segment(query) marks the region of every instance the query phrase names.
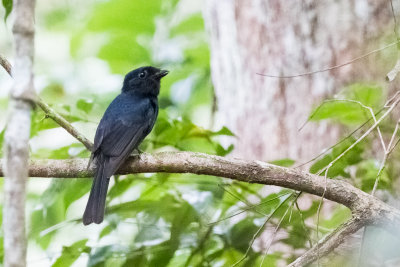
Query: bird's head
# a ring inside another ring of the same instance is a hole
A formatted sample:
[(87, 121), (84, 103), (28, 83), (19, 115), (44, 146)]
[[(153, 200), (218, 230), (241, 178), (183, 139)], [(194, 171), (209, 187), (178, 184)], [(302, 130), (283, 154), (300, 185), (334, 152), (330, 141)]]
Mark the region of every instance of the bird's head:
[(130, 72), (125, 76), (124, 82), (122, 90), (124, 92), (130, 92), (156, 96), (159, 94), (160, 86), (160, 82), (161, 78), (167, 75), (168, 71), (157, 68), (155, 67), (147, 66), (145, 67), (141, 67)]

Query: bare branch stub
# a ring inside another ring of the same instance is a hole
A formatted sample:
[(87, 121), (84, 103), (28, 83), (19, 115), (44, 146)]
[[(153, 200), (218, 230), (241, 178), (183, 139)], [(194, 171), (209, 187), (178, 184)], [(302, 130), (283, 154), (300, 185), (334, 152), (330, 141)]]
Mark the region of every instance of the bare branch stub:
[(11, 74), (12, 69), (11, 65), (6, 58), (1, 55), (0, 56), (0, 65), (6, 70), (8, 74), (12, 77), (12, 72)]

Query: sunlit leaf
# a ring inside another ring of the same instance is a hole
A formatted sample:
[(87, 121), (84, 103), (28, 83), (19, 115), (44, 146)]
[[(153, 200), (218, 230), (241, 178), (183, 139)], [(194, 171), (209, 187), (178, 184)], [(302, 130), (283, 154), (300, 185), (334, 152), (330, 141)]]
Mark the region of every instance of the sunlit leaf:
[(383, 103), (384, 98), (383, 95), (383, 90), (379, 85), (361, 83), (357, 83), (349, 86), (343, 89), (341, 93), (346, 99), (350, 99), (355, 100), (360, 102), (366, 106), (373, 108), (380, 107)]
[(13, 0), (2, 0), (3, 7), (5, 8), (5, 14), (4, 21), (6, 21), (6, 20), (10, 14), (12, 10), (13, 6)]
[[(371, 191), (378, 177), (379, 170), (380, 166), (380, 162), (370, 160), (366, 160), (359, 163), (357, 167), (356, 178), (361, 181), (361, 189), (365, 191)], [(386, 169), (383, 169), (379, 176), (379, 180), (378, 189), (389, 189), (391, 180), (388, 173)]]
[(56, 260), (52, 267), (65, 267), (70, 266), (80, 257), (82, 253), (85, 253), (90, 252), (90, 248), (86, 246), (86, 242), (89, 240), (85, 239), (76, 242), (70, 246), (63, 246), (62, 252), (60, 257)]
[(325, 102), (315, 110), (309, 120), (317, 121), (327, 119), (334, 119), (342, 123), (349, 124), (353, 124), (362, 123), (369, 118), (370, 114), (369, 112), (357, 103), (338, 100), (334, 100), (327, 102)]
[(269, 163), (276, 165), (284, 167), (291, 167), (295, 162), (295, 160), (287, 158), (283, 159), (272, 161)]
[(174, 36), (182, 34), (189, 34), (194, 32), (203, 30), (204, 28), (204, 22), (203, 18), (201, 14), (196, 14), (189, 17), (183, 21), (178, 24), (178, 25), (171, 29), (171, 35)]
[[(359, 143), (343, 156), (338, 160), (329, 169), (328, 173), (328, 177), (337, 177), (335, 176), (349, 177), (349, 174), (347, 168), (358, 163), (362, 160), (362, 154), (364, 151), (365, 143)], [(339, 156), (349, 147), (355, 142), (355, 138), (349, 138), (332, 149), (332, 151), (324, 156), (318, 160), (311, 166), (310, 171), (312, 173), (316, 173), (326, 167), (334, 160)], [(320, 175), (324, 175), (324, 171), (323, 173)]]
[(93, 106), (93, 101), (89, 99), (79, 99), (76, 104), (77, 108), (85, 112), (85, 113), (89, 113), (92, 110)]

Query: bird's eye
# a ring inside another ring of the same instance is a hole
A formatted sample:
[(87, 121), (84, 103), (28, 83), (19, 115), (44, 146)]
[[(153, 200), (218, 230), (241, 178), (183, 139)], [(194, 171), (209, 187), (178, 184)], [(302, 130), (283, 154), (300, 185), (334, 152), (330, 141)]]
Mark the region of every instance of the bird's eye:
[(138, 77), (142, 79), (146, 77), (146, 73), (147, 75), (146, 71), (142, 71), (144, 72), (139, 73)]

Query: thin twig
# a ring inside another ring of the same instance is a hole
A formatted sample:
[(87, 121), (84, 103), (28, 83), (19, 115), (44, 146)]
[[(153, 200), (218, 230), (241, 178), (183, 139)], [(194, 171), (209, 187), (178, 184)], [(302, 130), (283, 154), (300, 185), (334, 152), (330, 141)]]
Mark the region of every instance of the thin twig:
[(386, 162), (391, 151), (392, 151), (391, 148), (395, 138), (399, 129), (399, 125), (400, 121), (399, 119), (396, 124), (395, 129), (393, 133), (390, 141), (388, 145), (388, 149), (385, 152), (384, 157), (380, 165), (379, 171), (378, 172), (377, 177), (375, 181), (371, 195), (374, 195), (378, 185), (382, 173), (386, 164)]
[[(295, 166), (294, 168), (299, 168), (309, 163), (314, 161), (327, 153), (331, 150), (339, 145), (348, 139), (352, 137), (355, 133), (361, 129), (366, 125), (372, 120), (372, 117), (369, 118), (369, 119), (365, 121), (362, 125), (359, 126), (349, 134), (343, 138), (338, 142), (328, 148), (324, 151), (319, 154), (313, 158), (307, 161)], [(382, 107), (379, 111), (374, 114), (376, 116), (380, 114), (386, 107)]]
[[(264, 254), (262, 258), (262, 260), (260, 264), (260, 267), (262, 267), (262, 266), (270, 248), (271, 247), (274, 240), (282, 222), (286, 216), (289, 210), (293, 208), (294, 204), (297, 200), (297, 199), (300, 194), (298, 193), (295, 199), (293, 200), (291, 205), (285, 212), (275, 228), (270, 240), (270, 241)], [(290, 222), (290, 219), (289, 220)]]
[(302, 223), (302, 225), (306, 234), (307, 235), (310, 247), (311, 248), (313, 244), (312, 245), (312, 240), (310, 234), (306, 225), (305, 224), (304, 217), (303, 219), (303, 214), (297, 202), (297, 201), (296, 199), (295, 205), (298, 211), (299, 211), (300, 219)]
[[(217, 185), (219, 186), (226, 192), (233, 197), (243, 203), (248, 207), (252, 207), (253, 206), (249, 203), (244, 199), (243, 199), (231, 192), (227, 189), (221, 186), (221, 185)], [(266, 216), (265, 215), (265, 214), (261, 212), (260, 212), (256, 209), (254, 207), (254, 212), (258, 213), (258, 214)], [(240, 211), (239, 215), (241, 213)]]
[(323, 172), (327, 170), (352, 149), (359, 143), (367, 136), (380, 124), (382, 120), (386, 118), (397, 105), (400, 101), (400, 97), (394, 101), (390, 107), (368, 130), (351, 145), (343, 152), (332, 161), (325, 167), (318, 172), (317, 175), (319, 175)]
[[(320, 213), (323, 203), (326, 192), (327, 180), (327, 174), (329, 170), (329, 168), (328, 168), (325, 173), (324, 178), (324, 191), (320, 199), (320, 200), (317, 211), (317, 216), (316, 233), (316, 237), (318, 241), (319, 239), (319, 227)], [(317, 266), (321, 266), (320, 265), (319, 243), (316, 244), (317, 250)]]
[(359, 60), (381, 51), (398, 44), (399, 42), (400, 44), (400, 40), (395, 42), (394, 42), (387, 45), (381, 48), (376, 49), (369, 52), (365, 54), (355, 58), (347, 62), (337, 65), (325, 68), (325, 69), (318, 70), (299, 74), (283, 76), (277, 75), (264, 74), (260, 73), (255, 73), (258, 75), (271, 78), (279, 78), (283, 79), (301, 77), (307, 76), (315, 74), (333, 70), (344, 66), (349, 65)]
[(280, 197), (290, 194), (292, 194), (288, 192), (288, 193), (283, 194), (278, 196), (271, 199), (266, 200), (254, 205), (251, 205), (240, 211), (231, 215), (218, 220), (213, 222), (209, 223), (209, 225), (216, 224), (222, 221), (229, 219), (245, 212), (253, 209), (256, 207), (258, 207), (265, 204), (277, 199), (282, 198)]
[(209, 236), (212, 232), (214, 226), (209, 226), (206, 232), (203, 236), (198, 243), (197, 247), (193, 250), (192, 251), (190, 255), (187, 259), (184, 266), (185, 267), (189, 266), (191, 261), (196, 254), (201, 251), (204, 247), (205, 242), (207, 241)]
[(253, 236), (245, 253), (241, 259), (232, 265), (232, 267), (236, 266), (246, 259), (255, 240), (261, 232), (265, 227), (268, 222), (272, 217), (283, 205), (285, 202), (295, 194), (293, 193), (290, 195), (280, 203), (276, 209), (268, 216), (264, 222), (259, 228)]
[[(355, 100), (347, 99), (336, 99), (327, 101), (328, 102), (332, 101), (335, 102), (345, 102), (354, 103), (359, 105), (363, 108), (368, 110), (370, 112), (371, 116), (371, 117), (374, 121), (375, 124), (377, 122), (376, 117), (371, 107), (365, 105), (359, 101)], [(375, 127), (377, 128), (378, 133), (381, 143), (381, 144), (383, 148), (385, 152), (386, 150), (386, 146), (384, 142), (382, 134), (379, 126)]]
[(391, 8), (392, 15), (394, 23), (394, 33), (397, 39), (399, 38), (397, 30), (397, 21), (394, 9), (392, 0), (389, 0)]
[[(374, 185), (372, 190), (371, 195), (374, 196), (380, 180), (380, 178), (384, 169), (387, 160), (394, 148), (397, 144), (397, 142), (393, 145), (392, 145), (399, 129), (400, 119), (397, 122), (390, 141), (388, 145), (388, 149), (385, 151), (384, 156), (380, 165)], [(367, 231), (367, 227), (365, 227), (362, 234), (361, 241), (361, 242), (359, 255), (357, 267), (358, 265), (359, 267), (362, 260), (363, 250), (365, 243), (365, 236)]]
[[(393, 110), (400, 101), (400, 98), (397, 98), (391, 105), (390, 107), (378, 120), (373, 116), (375, 122), (373, 126), (372, 126), (359, 138), (350, 146), (343, 152), (326, 166), (326, 167), (320, 170), (317, 174), (318, 175), (325, 171), (324, 179), (325, 183), (324, 191), (321, 197), (321, 200), (318, 207), (317, 214), (317, 229), (316, 233), (317, 235), (317, 239), (319, 239), (318, 236), (319, 219), (321, 207), (325, 196), (326, 191), (327, 177), (330, 168), (341, 158), (348, 152), (353, 148), (367, 136), (371, 133), (374, 128), (378, 127), (379, 123)], [(317, 242), (317, 263), (319, 267), (319, 246)], [(380, 134), (381, 140), (383, 143), (383, 147), (385, 151), (385, 156), (386, 154), (386, 147), (383, 141), (383, 139), (381, 135)], [(373, 114), (372, 110), (371, 108), (371, 113)]]
[(38, 97), (37, 98), (36, 104), (43, 110), (46, 115), (46, 117), (50, 118), (63, 128), (74, 137), (79, 141), (90, 151), (92, 151), (93, 145), (93, 143), (84, 136), (63, 117), (57, 113), (57, 112)]
[[(83, 135), (64, 118), (60, 115), (40, 98), (37, 95), (35, 103), (43, 110), (46, 115), (46, 117), (50, 118), (63, 128), (80, 142), (90, 151), (92, 151), (93, 145), (94, 144)], [(3, 57), (0, 54), (0, 63), (3, 67), (9, 74), (12, 78), (11, 73), (12, 67), (10, 63)]]

